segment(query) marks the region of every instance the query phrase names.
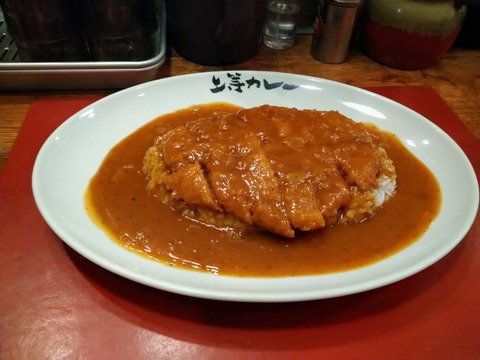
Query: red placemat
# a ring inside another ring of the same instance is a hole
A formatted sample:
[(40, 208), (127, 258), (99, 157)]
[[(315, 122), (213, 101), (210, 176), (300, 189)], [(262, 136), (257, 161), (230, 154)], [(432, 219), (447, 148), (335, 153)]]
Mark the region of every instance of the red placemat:
[[(66, 246), (48, 227), (36, 208), (31, 192), (31, 174), (36, 154), (49, 134), (69, 116), (96, 99), (45, 99), (32, 104), (0, 180), (0, 359), (43, 359), (47, 358), (92, 359), (337, 359), (474, 359), (480, 358), (480, 219), (478, 215), (470, 232), (454, 250), (433, 266), (407, 279), (379, 289), (333, 299), (294, 303), (266, 304), (223, 302), (190, 298), (149, 288), (127, 280), (98, 267)], [(466, 128), (442, 99), (430, 87), (387, 87), (369, 89), (404, 104), (425, 116), (445, 130), (463, 149), (471, 161), (478, 177), (480, 173), (480, 143)]]

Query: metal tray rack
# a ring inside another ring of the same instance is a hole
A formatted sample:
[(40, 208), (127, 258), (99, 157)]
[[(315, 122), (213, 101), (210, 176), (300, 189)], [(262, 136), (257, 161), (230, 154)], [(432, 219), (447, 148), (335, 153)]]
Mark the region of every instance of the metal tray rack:
[(154, 57), (143, 61), (76, 62), (24, 62), (19, 58), (14, 40), (10, 36), (0, 8), (0, 90), (53, 89), (119, 89), (155, 79), (157, 75), (159, 67), (164, 63), (166, 55), (166, 19), (163, 0), (160, 7), (159, 22), (159, 31), (157, 37), (154, 41)]

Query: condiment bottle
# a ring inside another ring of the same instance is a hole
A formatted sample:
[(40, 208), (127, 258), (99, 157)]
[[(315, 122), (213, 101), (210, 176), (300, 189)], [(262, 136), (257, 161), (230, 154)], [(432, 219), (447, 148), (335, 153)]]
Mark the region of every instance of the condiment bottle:
[(319, 0), (318, 9), (313, 31), (311, 51), (311, 55), (318, 60), (327, 63), (341, 63), (347, 60), (353, 42), (355, 38), (357, 25), (364, 0)]

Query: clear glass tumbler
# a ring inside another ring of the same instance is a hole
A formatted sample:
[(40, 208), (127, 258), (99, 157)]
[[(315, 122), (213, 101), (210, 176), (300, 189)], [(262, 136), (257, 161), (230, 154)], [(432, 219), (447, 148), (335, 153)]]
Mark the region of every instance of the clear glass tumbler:
[(264, 28), (263, 35), (263, 43), (268, 47), (275, 49), (286, 49), (291, 47), (294, 45), (296, 36), (296, 25), (298, 14), (300, 10), (300, 5), (299, 0), (272, 0), (268, 2), (267, 13), (267, 17)]

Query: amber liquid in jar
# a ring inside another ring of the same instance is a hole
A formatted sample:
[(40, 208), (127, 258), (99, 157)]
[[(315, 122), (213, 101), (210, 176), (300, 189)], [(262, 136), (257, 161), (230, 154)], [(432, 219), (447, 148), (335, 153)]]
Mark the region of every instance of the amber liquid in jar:
[(102, 61), (137, 61), (149, 59), (154, 54), (153, 43), (154, 33), (159, 30), (156, 17), (157, 10), (155, 0), (77, 0), (82, 25), (85, 31), (90, 53), (93, 60)]
[(16, 43), (20, 59), (27, 62), (56, 62), (83, 61), (88, 59), (87, 50), (83, 41), (74, 4), (67, 0), (44, 0), (40, 1), (30, 0), (0, 0), (0, 5), (10, 34)]

